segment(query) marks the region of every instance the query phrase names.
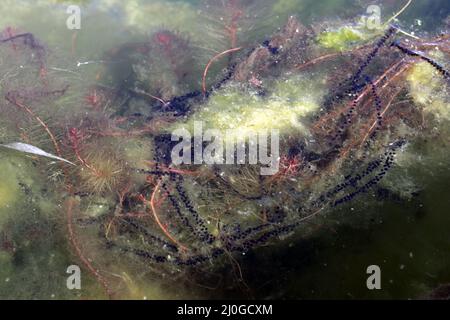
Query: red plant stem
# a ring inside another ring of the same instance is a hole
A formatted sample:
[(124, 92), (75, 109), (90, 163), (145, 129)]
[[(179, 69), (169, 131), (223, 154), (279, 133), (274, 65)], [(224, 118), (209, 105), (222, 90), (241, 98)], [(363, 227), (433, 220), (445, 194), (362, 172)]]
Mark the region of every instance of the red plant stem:
[[(394, 70), (404, 62), (403, 58), (402, 60), (401, 60), (394, 64), (385, 71), (373, 84), (375, 86), (376, 86), (386, 78), (389, 73)], [(356, 98), (355, 103), (357, 103), (358, 104), (363, 98), (371, 92), (371, 88), (367, 88)]]
[[(72, 223), (73, 205), (73, 199), (69, 199), (68, 203), (67, 212), (67, 224), (69, 235), (69, 239), (73, 246), (79, 258), (86, 267), (96, 278), (105, 289), (110, 299), (113, 295), (106, 281), (105, 280), (84, 256), (80, 248), (76, 239), (75, 234)], [(21, 104), (16, 101), (10, 100), (10, 97), (7, 97), (7, 100), (13, 103), (27, 111), (31, 115), (35, 117), (38, 122), (42, 125), (50, 136), (54, 144), (58, 154), (61, 158), (60, 148), (56, 140), (46, 124), (37, 116), (26, 106)], [(67, 188), (70, 194), (71, 193), (72, 187), (68, 184)], [(65, 175), (67, 176), (66, 170), (64, 170)]]
[[(360, 148), (365, 143), (375, 128), (378, 122), (376, 119), (372, 124), (368, 131), (362, 140), (360, 144)], [(385, 114), (389, 109), (391, 105), (394, 100), (398, 95), (401, 90), (398, 90), (396, 93), (390, 100), (386, 106), (381, 114), (382, 118)]]
[(71, 41), (71, 52), (74, 57), (76, 54), (76, 42), (78, 34), (77, 31), (75, 31), (72, 36)]
[(82, 157), (80, 152), (79, 145), (78, 130), (75, 128), (71, 128), (69, 131), (69, 138), (72, 144), (72, 148), (77, 158), (82, 164), (83, 165), (94, 173), (94, 174), (99, 175), (98, 171), (92, 166)]
[(136, 89), (135, 89), (131, 91), (133, 91), (133, 92), (147, 96), (158, 101), (164, 105), (165, 107), (167, 104), (168, 103), (164, 100), (151, 94), (146, 92), (142, 90)]
[(67, 226), (69, 234), (69, 239), (76, 252), (77, 256), (84, 265), (95, 277), (98, 281), (104, 288), (109, 298), (113, 298), (113, 294), (108, 284), (101, 274), (100, 274), (98, 270), (94, 268), (90, 262), (84, 255), (80, 247), (76, 238), (72, 223), (73, 207), (73, 199), (69, 199), (67, 207)]
[[(154, 203), (155, 208), (157, 209), (162, 205), (169, 195), (171, 191), (167, 190), (159, 200)], [(144, 195), (140, 194), (138, 197), (138, 199), (144, 203), (145, 205), (150, 204), (150, 201), (149, 201), (145, 199)], [(148, 182), (151, 183), (150, 179), (154, 178), (152, 176), (148, 176), (147, 179)], [(146, 216), (148, 217), (148, 213)]]
[[(353, 105), (357, 105), (371, 92), (371, 88), (366, 88), (356, 99), (348, 103), (347, 107), (341, 112), (347, 112)], [(399, 61), (390, 66), (373, 84), (376, 86), (381, 82), (394, 70), (404, 62), (403, 58), (402, 60)], [(330, 114), (323, 117), (315, 124), (312, 126), (316, 129), (320, 127), (321, 125), (332, 117), (336, 117), (335, 116), (334, 114)]]
[[(72, 223), (73, 205), (73, 199), (69, 199), (68, 203), (67, 212), (67, 224), (69, 236), (69, 239), (76, 252), (77, 255), (81, 261), (85, 266), (95, 277), (98, 281), (104, 288), (108, 296), (112, 299), (113, 294), (108, 285), (106, 281), (92, 265), (89, 261), (83, 254), (80, 248), (76, 239), (75, 234)], [(44, 129), (47, 133), (51, 139), (54, 145), (56, 152), (59, 157), (63, 157), (62, 156), (61, 150), (57, 141), (55, 137), (49, 128), (42, 119), (38, 116), (26, 105), (21, 103), (8, 94), (6, 96), (6, 100), (23, 110), (24, 110), (38, 122)], [(69, 185), (68, 184), (67, 188), (70, 194), (73, 186)], [(66, 170), (63, 168), (65, 176), (68, 177)]]
[[(380, 89), (380, 94), (383, 89), (384, 89), (395, 79), (401, 75), (407, 70), (409, 69), (411, 65), (405, 65), (388, 80)], [(390, 71), (395, 69), (396, 66), (400, 65), (403, 61), (402, 59), (401, 61), (390, 68), (375, 82), (374, 81), (374, 85), (376, 85), (383, 80), (383, 79)], [(349, 144), (341, 153), (342, 158), (346, 157), (352, 147), (354, 147), (356, 144)], [(377, 121), (375, 121), (375, 122), (372, 126), (372, 128), (369, 128), (369, 133), (363, 138), (362, 143), (357, 143), (358, 145), (362, 145), (368, 137), (369, 136), (371, 131), (375, 128)], [(387, 110), (386, 107), (381, 115), (384, 115)], [(391, 103), (390, 101), (387, 108), (389, 108)]]
[[(395, 63), (388, 68), (372, 85), (377, 85), (381, 82), (393, 71), (405, 61), (406, 60), (402, 59)], [(404, 73), (411, 65), (410, 62), (404, 66), (398, 71), (387, 81), (383, 85), (380, 89), (380, 95), (382, 90), (383, 90), (395, 79)], [(356, 147), (361, 145), (360, 142), (356, 142), (350, 143), (342, 150), (337, 158), (342, 159), (346, 157), (352, 148)], [(356, 102), (358, 105), (366, 95), (370, 93), (371, 89), (368, 88), (361, 93), (354, 102), (349, 103), (346, 109), (348, 109)], [(313, 127), (317, 128), (329, 118), (325, 116), (317, 122)], [(323, 174), (335, 170), (336, 164), (333, 164), (325, 170), (323, 170)], [(313, 183), (319, 176), (315, 176), (307, 181), (305, 181), (305, 185), (309, 185)]]
[(46, 73), (45, 68), (43, 53), (44, 49), (36, 40), (32, 33), (22, 33), (20, 34), (16, 34), (9, 37), (5, 39), (0, 39), (0, 43), (5, 43), (10, 41), (12, 42), (16, 39), (23, 38), (24, 40), (24, 44), (25, 44), (31, 48), (32, 50), (36, 50), (36, 54), (39, 61), (40, 67), (40, 73), (41, 77)]
[(213, 62), (214, 62), (218, 59), (227, 54), (235, 52), (242, 49), (243, 48), (239, 47), (237, 48), (233, 48), (220, 53), (216, 55), (210, 60), (205, 68), (203, 75), (202, 82), (202, 87), (203, 93), (205, 96), (207, 91), (206, 84), (206, 78), (209, 70)]
[(61, 150), (57, 141), (55, 137), (49, 128), (42, 119), (33, 112), (29, 107), (13, 98), (8, 94), (6, 98), (9, 102), (13, 104), (19, 108), (26, 111), (29, 115), (35, 119), (44, 129), (47, 133), (52, 141), (53, 144), (56, 152), (59, 157), (63, 157), (62, 156)]
[[(73, 209), (74, 203), (73, 205), (74, 200), (71, 198), (69, 198), (67, 206), (67, 211), (66, 215), (67, 221), (67, 227), (69, 236), (69, 240), (75, 250), (78, 257), (85, 267), (89, 270), (104, 289), (109, 298), (112, 299), (113, 297), (113, 292), (111, 291), (107, 282), (93, 266), (90, 262), (84, 255), (78, 243), (73, 226)], [(68, 182), (67, 187), (69, 194), (73, 194), (72, 185)], [(64, 170), (64, 173), (67, 179), (68, 175), (67, 170)]]
[(188, 251), (188, 248), (180, 243), (172, 236), (168, 230), (163, 224), (160, 219), (157, 212), (155, 200), (156, 199), (156, 195), (158, 192), (161, 185), (161, 179), (160, 179), (155, 187), (155, 188), (151, 196), (150, 203), (152, 214), (155, 220), (159, 227), (168, 238), (183, 251)]
[(230, 37), (230, 44), (231, 48), (237, 47), (236, 46), (237, 42), (238, 22), (241, 17), (243, 14), (242, 10), (239, 10), (238, 5), (238, 1), (236, 0), (230, 0), (229, 3), (229, 9), (233, 11), (231, 18), (230, 24), (229, 26), (225, 26), (225, 28), (228, 33)]
[[(7, 30), (8, 37), (11, 38), (14, 36), (14, 33), (11, 27), (7, 27), (6, 32)], [(11, 44), (14, 51), (17, 51), (17, 48), (14, 42), (14, 40), (11, 40)]]
[(324, 60), (326, 60), (341, 56), (344, 54), (342, 53), (330, 53), (332, 54), (327, 54), (313, 59), (307, 62), (297, 65), (294, 67), (296, 70), (300, 70), (309, 66), (312, 65), (316, 64)]
[(163, 170), (165, 170), (169, 172), (184, 175), (190, 175), (194, 176), (198, 175), (198, 173), (194, 171), (186, 170), (177, 169), (171, 168), (167, 168)]
[[(159, 163), (159, 167), (161, 171), (166, 172), (179, 174), (183, 175), (198, 176), (199, 174), (199, 173), (195, 171), (178, 169), (167, 167), (160, 164)], [(157, 163), (150, 161), (144, 161), (151, 166), (153, 166)]]
[[(381, 116), (384, 116), (385, 114), (389, 109), (395, 99), (398, 95), (402, 89), (398, 90), (397, 91), (389, 101), (385, 108), (384, 109), (381, 114)], [(377, 123), (376, 119), (372, 124), (367, 133), (362, 140), (360, 144), (360, 146), (362, 146), (368, 138), (375, 128)], [(394, 79), (400, 75), (411, 67), (410, 65), (406, 65), (390, 79)], [(386, 84), (380, 89), (382, 89), (386, 88), (387, 84)]]
[(69, 131), (69, 138), (72, 144), (72, 149), (73, 149), (78, 160), (84, 165), (88, 167), (87, 163), (86, 162), (81, 156), (79, 149), (79, 143), (78, 134), (78, 130), (75, 128), (71, 128)]
[(327, 54), (314, 58), (313, 59), (303, 63), (295, 65), (294, 67), (296, 70), (300, 70), (309, 66), (314, 65), (320, 62), (339, 57), (346, 56), (350, 55), (355, 53), (366, 49), (371, 48), (371, 46), (369, 45), (364, 45), (359, 47), (352, 49), (348, 51), (331, 53)]
[[(136, 129), (130, 129), (128, 130), (116, 128), (107, 130), (102, 130), (98, 132), (94, 132), (96, 135), (114, 137), (127, 137), (140, 136), (148, 134), (153, 134), (158, 132), (158, 128), (161, 128), (171, 123), (172, 119), (168, 119), (166, 120), (161, 120), (151, 121), (140, 128)], [(128, 119), (124, 117), (125, 121)], [(120, 123), (119, 121), (115, 123)]]

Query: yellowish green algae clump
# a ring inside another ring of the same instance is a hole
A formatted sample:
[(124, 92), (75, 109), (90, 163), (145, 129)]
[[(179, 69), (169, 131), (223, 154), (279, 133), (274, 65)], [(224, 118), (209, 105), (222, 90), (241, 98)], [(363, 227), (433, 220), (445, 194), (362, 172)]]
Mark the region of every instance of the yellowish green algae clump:
[(356, 28), (348, 26), (345, 26), (333, 31), (328, 31), (321, 33), (318, 37), (318, 41), (320, 45), (326, 48), (333, 49), (340, 51), (343, 51), (349, 48), (352, 44), (356, 43), (361, 42), (367, 39), (367, 35), (360, 30)]
[(204, 129), (216, 129), (221, 131), (232, 130), (237, 137), (247, 136), (251, 133), (274, 129), (279, 130), (280, 134), (308, 134), (303, 121), (320, 108), (320, 101), (323, 94), (322, 86), (319, 82), (299, 76), (290, 76), (283, 80), (275, 82), (272, 86), (271, 93), (262, 96), (254, 92), (250, 94), (237, 85), (232, 84), (212, 94), (207, 104), (202, 106), (183, 124), (175, 126), (185, 128), (191, 132), (196, 121), (202, 122)]
[(29, 209), (28, 205), (32, 203), (33, 207), (38, 208), (40, 212), (46, 215), (52, 215), (54, 211), (54, 207), (53, 198), (46, 196), (42, 196), (41, 193), (46, 181), (37, 173), (36, 169), (32, 164), (29, 157), (21, 154), (15, 154), (9, 151), (0, 150), (0, 171), (2, 174), (0, 181), (0, 232), (3, 225), (12, 219), (16, 219), (20, 216), (29, 214)]
[(19, 199), (19, 191), (20, 193), (17, 177), (17, 173), (15, 167), (8, 161), (0, 161), (0, 172), (2, 172), (2, 179), (0, 179), (0, 226), (9, 215), (9, 213), (13, 208), (15, 204)]
[(410, 87), (410, 93), (415, 102), (419, 105), (423, 107), (425, 112), (433, 113), (439, 120), (450, 120), (450, 105), (448, 101), (445, 83), (442, 77), (432, 66), (425, 62), (421, 62), (414, 65), (409, 74), (407, 79)]

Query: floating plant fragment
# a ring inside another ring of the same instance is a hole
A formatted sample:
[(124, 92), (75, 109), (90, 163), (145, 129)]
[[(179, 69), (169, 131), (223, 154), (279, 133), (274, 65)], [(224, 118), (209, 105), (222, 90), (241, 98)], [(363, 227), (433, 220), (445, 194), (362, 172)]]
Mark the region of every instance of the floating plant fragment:
[(6, 148), (14, 150), (21, 152), (32, 154), (49, 158), (65, 162), (72, 165), (76, 166), (74, 163), (60, 157), (50, 154), (39, 148), (28, 144), (17, 142), (13, 143), (7, 144), (0, 144), (0, 146)]
[[(45, 188), (57, 195), (57, 211), (63, 209), (68, 238), (74, 254), (111, 297), (121, 285), (118, 279), (132, 283), (128, 269), (136, 269), (136, 280), (149, 273), (176, 281), (193, 278), (192, 271), (213, 273), (222, 268), (224, 260), (286, 238), (296, 232), (304, 238), (323, 225), (330, 228), (334, 219), (318, 219), (365, 196), (363, 203), (372, 196), (406, 190), (407, 196), (417, 191), (410, 181), (397, 174), (393, 183), (384, 183), (385, 193), (372, 191), (397, 167), (397, 153), (404, 152), (403, 146), (416, 138), (427, 134), (421, 111), (426, 108), (431, 112), (447, 104), (446, 91), (437, 95), (448, 72), (434, 60), (445, 61), (449, 38), (445, 36), (434, 39), (408, 41), (397, 37), (398, 28), (385, 26), (372, 32), (353, 24), (324, 32), (305, 26), (293, 17), (271, 37), (244, 22), (263, 19), (247, 9), (261, 2), (225, 0), (213, 1), (218, 8), (206, 7), (212, 32), (198, 32), (199, 25), (195, 23), (181, 33), (174, 26), (185, 26), (178, 14), (187, 14), (172, 2), (134, 0), (123, 8), (126, 24), (151, 33), (125, 43), (119, 43), (105, 53), (105, 61), (121, 61), (104, 67), (102, 83), (69, 90), (47, 91), (49, 86), (60, 86), (70, 80), (50, 72), (40, 87), (29, 89), (30, 79), (24, 74), (12, 81), (5, 78), (5, 111), (18, 107), (21, 112), (5, 112), (6, 123), (16, 121), (16, 141), (42, 141), (40, 135), (47, 134), (53, 143), (56, 156), (29, 144), (19, 142), (0, 145), (5, 148), (49, 158), (75, 165), (61, 156), (78, 163), (75, 170), (63, 170), (59, 184)], [(254, 132), (276, 129), (280, 134), (280, 171), (274, 176), (262, 177), (258, 165), (171, 165), (170, 153), (174, 146), (169, 133), (182, 126), (192, 129), (196, 121), (201, 121), (204, 127), (230, 133), (222, 138), (234, 143), (236, 138), (249, 136)], [(44, 71), (44, 52), (30, 33), (22, 33), (25, 49), (43, 57), (29, 61)], [(49, 103), (33, 96), (49, 99), (63, 97), (54, 102), (71, 111), (65, 101), (73, 101), (76, 113), (51, 112), (42, 108)], [(153, 11), (162, 17), (168, 11), (175, 24), (168, 21), (163, 30), (151, 18)], [(20, 44), (14, 36), (5, 35), (5, 55)], [(214, 62), (222, 50), (230, 54), (216, 63), (206, 78), (206, 61)], [(9, 205), (15, 198), (6, 192), (0, 202)], [(185, 20), (194, 20), (199, 15), (193, 9)], [(431, 99), (440, 103), (435, 109), (426, 106)], [(437, 45), (440, 56), (435, 56), (429, 51)], [(28, 189), (16, 183), (17, 193)], [(70, 95), (80, 91), (79, 99), (71, 99)], [(199, 57), (204, 47), (209, 55)], [(213, 33), (220, 41), (210, 41)], [(303, 0), (289, 0), (299, 5)], [(217, 263), (204, 263), (217, 259)]]
[(350, 26), (345, 26), (333, 31), (328, 31), (324, 32), (318, 36), (318, 40), (319, 44), (326, 48), (334, 49), (340, 51), (346, 50), (354, 44), (358, 44), (364, 41), (369, 38), (369, 35), (365, 34), (362, 27), (359, 28)]

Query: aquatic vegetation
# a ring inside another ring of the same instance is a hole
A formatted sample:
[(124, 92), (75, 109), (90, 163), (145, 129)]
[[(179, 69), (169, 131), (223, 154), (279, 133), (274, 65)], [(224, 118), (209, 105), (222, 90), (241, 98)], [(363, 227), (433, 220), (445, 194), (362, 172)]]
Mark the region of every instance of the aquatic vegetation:
[[(132, 0), (125, 3), (121, 1), (113, 0), (102, 1), (101, 6), (104, 10), (108, 10), (112, 7), (117, 9), (117, 4), (123, 5), (122, 9), (125, 15), (124, 20), (125, 24), (139, 29), (142, 31), (146, 31), (163, 26), (169, 27), (173, 30), (188, 30), (189, 26), (197, 17), (196, 10), (188, 3), (180, 1), (152, 1)], [(150, 15), (153, 19), (147, 19)]]
[(252, 42), (259, 37), (264, 36), (265, 32), (274, 30), (274, 26), (270, 26), (266, 21), (272, 14), (270, 11), (270, 1), (262, 0), (263, 1), (247, 0), (229, 0), (225, 1), (217, 0), (208, 0), (204, 2), (202, 13), (206, 21), (202, 24), (207, 27), (207, 34), (212, 42), (209, 44), (214, 51), (220, 52), (231, 48), (235, 48)]
[(449, 120), (450, 115), (448, 98), (446, 98), (448, 89), (445, 85), (445, 79), (437, 76), (438, 71), (433, 68), (433, 66), (425, 62), (421, 62), (414, 66), (408, 77), (408, 82), (410, 83), (411, 93), (416, 103), (423, 107), (425, 112), (434, 114), (436, 116), (441, 117), (446, 120)]
[(368, 38), (368, 35), (364, 34), (365, 31), (367, 34), (367, 29), (362, 26), (359, 31), (357, 28), (349, 26), (344, 26), (337, 30), (333, 31), (325, 32), (319, 35), (318, 40), (319, 43), (326, 48), (329, 48), (341, 51), (346, 50), (351, 46), (362, 42)]
[[(5, 208), (11, 208), (14, 204), (19, 198), (19, 190), (17, 182), (16, 184), (15, 174), (10, 174), (3, 177), (2, 181), (0, 184), (0, 212), (6, 212)], [(10, 165), (6, 166), (2, 164), (2, 170), (9, 169)], [(8, 172), (7, 170), (3, 172)]]
[[(237, 83), (228, 85), (213, 93), (209, 98), (207, 103), (199, 108), (198, 112), (194, 112), (185, 125), (176, 124), (174, 126), (185, 127), (193, 133), (193, 121), (201, 121), (208, 128), (214, 128), (224, 131), (228, 129), (235, 129), (237, 136), (247, 136), (252, 131), (268, 129), (279, 129), (282, 133), (307, 132), (301, 121), (320, 108), (319, 100), (321, 95), (320, 90), (320, 85), (315, 85), (316, 81), (293, 76), (284, 80), (277, 81), (271, 91), (262, 96), (255, 90), (244, 91)], [(283, 112), (279, 111), (283, 107)]]
[(105, 191), (113, 191), (120, 183), (120, 174), (122, 170), (122, 166), (118, 160), (114, 158), (108, 150), (96, 150), (87, 155), (83, 165), (87, 168), (80, 172), (80, 178), (83, 184), (85, 190), (95, 193), (101, 193)]
[[(145, 40), (122, 44), (105, 53), (107, 60), (122, 62), (104, 66), (104, 75), (113, 86), (106, 86), (101, 82), (73, 88), (67, 84), (67, 76), (49, 72), (48, 51), (33, 34), (27, 32), (1, 36), (0, 54), (8, 58), (18, 52), (19, 62), (27, 66), (27, 72), (6, 80), (2, 87), (4, 98), (0, 106), (7, 122), (17, 124), (10, 126), (2, 144), (18, 142), (38, 148), (67, 161), (51, 164), (39, 158), (34, 160), (37, 171), (48, 176), (48, 186), (58, 197), (58, 212), (73, 254), (111, 298), (128, 291), (132, 296), (144, 294), (127, 273), (144, 274), (179, 281), (195, 281), (195, 272), (211, 272), (227, 263), (237, 266), (237, 256), (294, 236), (307, 237), (316, 227), (319, 218), (368, 194), (387, 177), (396, 165), (397, 157), (417, 138), (434, 134), (424, 129), (424, 112), (448, 119), (448, 35), (425, 39), (406, 39), (397, 26), (388, 26), (377, 39), (344, 25), (336, 31), (320, 32), (302, 24), (294, 17), (290, 17), (285, 26), (268, 38), (262, 38), (251, 29), (253, 1), (214, 1), (207, 10), (215, 23), (212, 28), (220, 31), (214, 53), (207, 59), (192, 58), (198, 42), (192, 42), (181, 31), (184, 23), (196, 19), (191, 5), (183, 4), (185, 18), (167, 22), (167, 28), (152, 28)], [(204, 126), (221, 130), (236, 129), (238, 138), (248, 136), (252, 130), (278, 129), (280, 133), (280, 170), (274, 176), (261, 176), (259, 165), (173, 165), (169, 156), (174, 145), (169, 132), (182, 126), (192, 130), (194, 121), (202, 121)], [(138, 0), (126, 4), (128, 24), (145, 28), (160, 26), (159, 22), (149, 21), (143, 12), (173, 15), (180, 10), (176, 2), (153, 2), (142, 8)], [(18, 190), (8, 190), (0, 183), (0, 208), (16, 201)], [(122, 267), (128, 271), (118, 276), (115, 272)], [(63, 110), (77, 104), (76, 111)]]
[(59, 157), (55, 156), (44, 151), (38, 148), (28, 144), (22, 143), (10, 143), (12, 144), (8, 144), (4, 145), (4, 144), (0, 145), (0, 147), (6, 148), (30, 154), (37, 155), (45, 157), (56, 160), (65, 162), (70, 164), (75, 165), (69, 161)]

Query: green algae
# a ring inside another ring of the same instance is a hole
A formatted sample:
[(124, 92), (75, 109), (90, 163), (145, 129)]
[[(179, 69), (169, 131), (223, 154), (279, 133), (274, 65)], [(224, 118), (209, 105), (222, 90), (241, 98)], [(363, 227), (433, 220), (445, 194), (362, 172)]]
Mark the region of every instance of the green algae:
[[(407, 80), (411, 89), (411, 95), (414, 100), (419, 106), (423, 107), (425, 112), (434, 114), (437, 117), (446, 121), (450, 120), (450, 103), (447, 98), (448, 94), (444, 79), (440, 75), (432, 66), (425, 62), (421, 62), (415, 65), (414, 65), (408, 76)], [(441, 55), (438, 51), (435, 55), (438, 60)]]
[(2, 158), (0, 162), (0, 170), (2, 173), (2, 178), (0, 181), (0, 226), (9, 219), (14, 217), (15, 211), (23, 200), (23, 189), (25, 185), (29, 189), (33, 184), (32, 178), (24, 173), (31, 167), (29, 167), (29, 162), (20, 158), (21, 157), (11, 156), (11, 152), (6, 152), (2, 151)]
[(347, 50), (353, 46), (364, 42), (369, 38), (366, 32), (361, 28), (357, 28), (349, 26), (345, 26), (333, 31), (327, 31), (320, 34), (317, 39), (318, 43), (322, 46), (329, 49), (333, 49), (339, 51), (343, 51)]
[(3, 177), (0, 183), (0, 216), (3, 216), (2, 212), (4, 212), (8, 209), (13, 207), (13, 206), (19, 199), (19, 188), (15, 174), (11, 173), (12, 165), (8, 163), (0, 163), (0, 170), (9, 173)]
[(194, 121), (202, 121), (205, 128), (214, 128), (222, 131), (235, 130), (236, 136), (247, 136), (252, 132), (275, 129), (279, 130), (282, 135), (291, 133), (304, 134), (309, 133), (304, 125), (309, 116), (320, 109), (320, 102), (324, 93), (322, 85), (316, 80), (294, 75), (279, 80), (270, 85), (270, 93), (262, 97), (255, 91), (243, 89), (238, 85), (231, 84), (218, 91), (214, 92), (206, 104), (199, 107), (184, 125), (176, 124), (175, 127), (185, 127), (192, 131)]
[[(288, 76), (264, 85), (269, 88), (267, 96), (261, 96), (257, 91), (231, 85), (215, 92), (205, 105), (200, 105), (187, 122), (189, 127), (194, 120), (204, 121), (208, 127), (219, 128), (223, 130), (236, 128), (244, 135), (248, 130), (262, 128), (280, 128), (285, 135), (294, 133), (307, 134), (306, 120), (320, 110), (323, 94), (319, 81), (293, 76)], [(0, 277), (4, 278), (6, 285), (0, 287), (0, 296), (7, 296), (8, 292), (17, 292), (20, 284), (25, 292), (15, 295), (19, 297), (70, 298), (103, 297), (103, 293), (98, 288), (93, 277), (87, 277), (88, 284), (83, 289), (83, 295), (76, 293), (71, 294), (64, 288), (65, 278), (64, 269), (69, 264), (78, 261), (76, 257), (67, 258), (66, 253), (70, 249), (63, 246), (56, 246), (51, 242), (33, 246), (33, 240), (26, 239), (19, 243), (20, 251), (16, 254), (0, 252)], [(17, 183), (26, 179), (17, 172), (9, 175), (6, 186), (11, 185), (13, 190), (4, 186), (4, 194), (0, 183), (0, 216), (2, 200), (8, 206), (12, 205), (19, 217), (13, 222), (25, 226), (36, 224), (42, 224), (39, 230), (55, 241), (65, 241), (67, 236), (52, 232), (64, 226), (50, 223), (64, 214), (63, 210), (54, 210), (55, 200), (50, 198), (46, 200), (39, 197), (31, 197), (36, 206), (20, 209), (17, 205), (26, 195)], [(125, 9), (127, 24), (139, 30), (156, 30), (163, 24), (171, 27), (186, 30), (186, 25), (195, 15), (192, 9), (178, 11), (174, 9), (179, 3), (154, 2), (154, 9), (149, 8), (153, 2), (144, 8), (152, 12), (152, 16), (161, 15), (160, 19), (149, 19), (143, 15), (137, 1), (132, 1), (129, 8)], [(177, 294), (168, 294), (165, 286), (151, 282), (155, 279), (143, 277), (140, 269), (129, 271), (130, 265), (128, 260), (112, 270), (123, 279), (130, 298), (177, 298)], [(444, 102), (433, 97), (442, 83), (434, 81), (439, 77), (435, 73), (430, 77), (431, 70), (414, 71), (410, 79), (412, 90), (416, 92), (415, 101), (425, 106), (432, 101), (430, 113), (446, 111)], [(347, 27), (343, 27), (334, 32), (326, 32), (319, 36), (319, 42), (322, 46), (335, 50), (344, 50), (365, 40), (365, 35), (354, 30), (341, 30)], [(144, 167), (143, 158), (152, 159), (151, 147), (141, 140), (127, 140), (120, 153), (132, 167)], [(112, 209), (113, 200), (99, 197), (91, 199), (86, 214), (97, 219)], [(256, 219), (255, 215), (258, 211), (257, 203), (247, 202), (238, 211), (239, 219), (251, 222)], [(63, 108), (61, 112), (72, 115), (81, 99), (76, 93), (72, 96), (60, 100), (56, 103)], [(102, 51), (88, 44), (96, 38), (82, 33), (78, 38), (79, 51), (89, 48), (93, 53)], [(305, 1), (279, 1), (278, 10), (285, 12), (304, 7)], [(393, 183), (406, 192), (414, 189), (408, 179), (404, 184), (396, 174)], [(29, 180), (26, 184), (34, 189), (33, 194), (40, 193), (37, 183)], [(39, 288), (39, 283), (43, 278), (50, 282), (55, 282), (55, 286), (50, 285)], [(193, 36), (197, 36), (194, 23), (187, 26)], [(99, 230), (93, 230), (86, 238), (95, 239)], [(19, 239), (20, 235), (29, 231), (24, 226), (14, 239)], [(362, 278), (354, 282), (347, 278), (355, 287), (364, 282)], [(95, 75), (99, 70), (89, 65), (90, 74)], [(23, 170), (28, 173), (33, 172), (33, 168), (27, 165)], [(92, 257), (102, 256), (103, 250), (98, 250)], [(161, 21), (163, 16), (171, 16), (167, 23)], [(21, 216), (27, 210), (32, 213), (32, 219), (27, 215)], [(429, 88), (428, 83), (433, 83), (431, 92), (423, 92)], [(188, 192), (196, 193), (193, 185), (188, 188)], [(361, 258), (355, 264), (364, 264), (366, 260)], [(10, 164), (3, 166), (8, 170), (15, 166)], [(109, 47), (102, 41), (99, 47)], [(432, 250), (432, 247), (425, 246), (423, 250)], [(394, 185), (389, 185), (389, 189), (396, 190)], [(316, 273), (322, 274), (323, 270), (319, 268)], [(111, 6), (119, 1), (109, 1)], [(89, 78), (88, 74), (83, 74), (82, 78)], [(85, 88), (81, 86), (76, 88), (81, 91)], [(211, 207), (205, 206), (204, 213)], [(439, 267), (432, 272), (439, 273)], [(42, 272), (46, 268), (53, 271)], [(332, 279), (327, 278), (328, 282), (332, 284)], [(356, 269), (353, 274), (364, 268)], [(65, 49), (70, 47), (67, 41)], [(415, 156), (415, 152), (411, 152), (411, 157)], [(11, 280), (17, 284), (11, 286)], [(15, 271), (17, 276), (11, 278)], [(440, 133), (448, 137), (448, 133)], [(9, 213), (7, 221), (11, 221)], [(336, 275), (340, 269), (336, 267)], [(346, 252), (340, 252), (344, 257)], [(381, 253), (377, 258), (383, 258)], [(59, 39), (51, 42), (57, 43)]]
[(68, 263), (66, 247), (63, 241), (64, 237), (56, 210), (57, 206), (54, 197), (43, 192), (44, 182), (29, 159), (8, 153), (3, 153), (0, 163), (0, 169), (2, 173), (2, 179), (0, 183), (0, 198), (2, 202), (0, 209), (0, 231), (2, 246), (0, 253), (0, 297), (4, 299), (32, 299), (37, 297), (50, 299), (55, 298), (70, 298), (74, 296), (65, 287), (65, 277), (64, 272)]

